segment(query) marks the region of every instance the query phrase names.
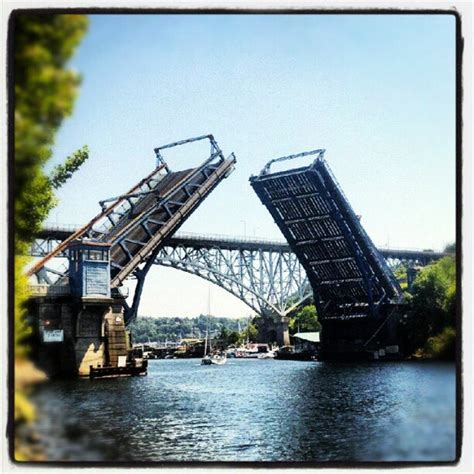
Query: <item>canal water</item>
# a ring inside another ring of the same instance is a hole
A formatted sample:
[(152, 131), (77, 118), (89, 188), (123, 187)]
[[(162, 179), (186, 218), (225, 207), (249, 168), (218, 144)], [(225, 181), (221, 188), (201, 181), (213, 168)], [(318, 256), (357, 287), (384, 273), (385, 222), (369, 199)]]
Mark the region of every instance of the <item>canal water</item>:
[(225, 366), (201, 366), (198, 359), (182, 360), (151, 360), (147, 377), (98, 380), (53, 381), (44, 385), (35, 396), (41, 415), (37, 428), (43, 439), (49, 459), (69, 461), (305, 461), (447, 461), (455, 458), (455, 364), (424, 363), (342, 364), (314, 362), (230, 359)]

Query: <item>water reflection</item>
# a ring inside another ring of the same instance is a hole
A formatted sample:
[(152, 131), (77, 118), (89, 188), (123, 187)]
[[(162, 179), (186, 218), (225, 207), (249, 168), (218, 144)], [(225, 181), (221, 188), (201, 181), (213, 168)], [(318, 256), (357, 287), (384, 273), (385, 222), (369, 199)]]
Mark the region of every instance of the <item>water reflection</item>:
[(37, 394), (37, 401), (44, 415), (37, 427), (47, 441), (47, 451), (50, 459), (72, 460), (191, 461), (429, 461), (455, 459), (455, 369), (453, 364), (402, 363), (368, 364), (331, 364), (327, 363), (261, 360), (231, 360), (224, 367), (200, 366), (198, 360), (150, 361), (148, 377), (110, 380), (51, 382)]

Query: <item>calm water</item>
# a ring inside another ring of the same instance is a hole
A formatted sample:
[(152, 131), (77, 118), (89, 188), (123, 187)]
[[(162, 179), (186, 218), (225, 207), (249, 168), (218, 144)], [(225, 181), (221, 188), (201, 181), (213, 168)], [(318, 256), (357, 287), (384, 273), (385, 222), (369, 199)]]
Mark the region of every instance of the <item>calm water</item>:
[(40, 390), (36, 397), (43, 414), (38, 428), (46, 440), (49, 457), (56, 460), (163, 461), (422, 461), (451, 460), (455, 457), (455, 368), (453, 364), (407, 363), (363, 364), (351, 365), (310, 362), (232, 359), (224, 366), (200, 366), (200, 360), (153, 360), (149, 362), (149, 373), (147, 377), (92, 381), (86, 380), (51, 382)]

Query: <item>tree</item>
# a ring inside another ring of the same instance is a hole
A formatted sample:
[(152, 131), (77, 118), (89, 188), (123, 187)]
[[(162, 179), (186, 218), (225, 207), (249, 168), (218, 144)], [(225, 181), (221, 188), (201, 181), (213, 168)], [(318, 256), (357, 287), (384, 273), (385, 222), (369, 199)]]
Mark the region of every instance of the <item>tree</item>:
[(246, 329), (245, 334), (249, 341), (250, 342), (258, 342), (258, 328), (255, 322), (249, 322)]
[(89, 151), (87, 145), (86, 145), (75, 152), (71, 155), (65, 160), (64, 164), (60, 164), (55, 167), (49, 177), (49, 181), (54, 189), (58, 189), (70, 179), (75, 171), (77, 171), (87, 159), (89, 155)]
[(289, 328), (294, 332), (312, 332), (321, 330), (321, 325), (318, 320), (317, 311), (315, 305), (307, 305), (302, 308), (292, 315), (290, 315)]
[[(28, 250), (28, 246), (55, 203), (52, 183), (43, 170), (43, 166), (51, 156), (55, 135), (64, 118), (71, 115), (81, 76), (65, 67), (85, 32), (87, 27), (87, 18), (81, 15), (20, 14), (15, 17), (14, 34), (14, 88), (15, 110), (14, 122), (15, 224), (15, 249), (19, 255)], [(87, 156), (87, 150), (83, 150), (75, 161), (79, 165)]]
[(455, 242), (453, 243), (447, 244), (444, 249), (444, 252), (453, 255), (455, 255), (456, 251), (456, 244)]
[(395, 277), (398, 281), (402, 290), (407, 290), (408, 288), (407, 272), (407, 268), (406, 264), (402, 263), (398, 264), (393, 270), (394, 275)]
[(454, 325), (455, 309), (456, 281), (456, 271), (454, 259), (451, 257), (445, 257), (426, 267), (420, 271), (415, 280), (413, 286), (413, 306), (415, 310), (420, 316), (424, 316), (428, 324), (428, 331), (432, 334), (439, 332), (443, 327)]
[(223, 326), (218, 337), (225, 343), (227, 343), (227, 340), (229, 336), (229, 332), (227, 328)]
[[(413, 284), (412, 293), (411, 309), (405, 319), (403, 319), (401, 330), (404, 335), (409, 353), (425, 346), (430, 338), (435, 338), (444, 334), (439, 341), (431, 339), (429, 352), (434, 353), (437, 349), (444, 353), (445, 349), (442, 342), (453, 345), (453, 338), (455, 322), (456, 304), (456, 265), (453, 257), (447, 256), (427, 266), (419, 271)], [(452, 331), (445, 330), (450, 327)]]
[[(26, 278), (22, 273), (27, 260), (26, 255), (33, 239), (56, 202), (53, 190), (63, 184), (88, 157), (88, 151), (86, 147), (71, 156), (62, 167), (57, 168), (51, 179), (44, 173), (43, 166), (51, 156), (55, 135), (64, 118), (71, 115), (80, 80), (80, 75), (65, 67), (87, 28), (88, 20), (84, 15), (56, 15), (19, 12), (12, 17), (14, 41), (13, 66), (14, 90), (14, 161), (13, 165), (14, 183), (14, 236), (15, 254), (14, 347), (16, 363), (25, 358), (27, 351), (24, 342), (29, 330), (24, 318), (24, 304), (28, 295)], [(24, 387), (15, 387), (15, 420), (17, 424), (27, 422), (31, 417), (33, 410), (24, 397)], [(17, 443), (16, 458), (20, 460), (28, 456)]]

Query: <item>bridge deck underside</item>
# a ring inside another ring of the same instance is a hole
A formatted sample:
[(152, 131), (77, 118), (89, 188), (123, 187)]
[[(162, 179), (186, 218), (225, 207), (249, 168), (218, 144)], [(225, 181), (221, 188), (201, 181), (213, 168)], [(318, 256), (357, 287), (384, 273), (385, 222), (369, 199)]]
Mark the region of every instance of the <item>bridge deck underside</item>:
[(133, 204), (130, 210), (120, 218), (106, 234), (102, 235), (101, 240), (112, 244), (111, 249), (111, 266), (112, 286), (117, 286), (148, 257), (162, 246), (165, 239), (174, 233), (190, 214), (204, 199), (208, 194), (226, 175), (234, 161), (230, 159), (216, 161), (215, 157), (211, 157), (201, 167), (175, 172), (170, 172), (161, 179), (152, 191)]
[(321, 318), (345, 319), (368, 316), (376, 310), (379, 304), (398, 297), (400, 291), (399, 286), (392, 273), (366, 233), (323, 159), (318, 159), (312, 166), (266, 175), (251, 179), (252, 186), (262, 202), (266, 206), (306, 271), (316, 297)]
[(172, 172), (164, 176), (161, 180), (155, 187), (152, 192), (146, 195), (136, 203), (134, 204), (129, 213), (122, 218), (119, 222), (115, 223), (114, 227), (101, 240), (113, 241), (115, 237), (119, 235), (126, 227), (144, 212), (148, 210), (155, 205), (158, 199), (165, 195), (184, 177), (193, 170), (183, 170), (185, 171)]
[(148, 234), (143, 225), (135, 225), (135, 222), (148, 211), (154, 207), (161, 196), (166, 196), (176, 185), (181, 180), (193, 170), (186, 170), (167, 174), (155, 188), (153, 193), (147, 195), (133, 206), (130, 212), (125, 215), (101, 240), (116, 243), (111, 247), (112, 276), (118, 273), (118, 269), (128, 262), (132, 256), (136, 254), (141, 248), (143, 243), (147, 241), (160, 227), (160, 222), (164, 221), (165, 209), (159, 208), (150, 214), (148, 221), (146, 225), (150, 232)]

